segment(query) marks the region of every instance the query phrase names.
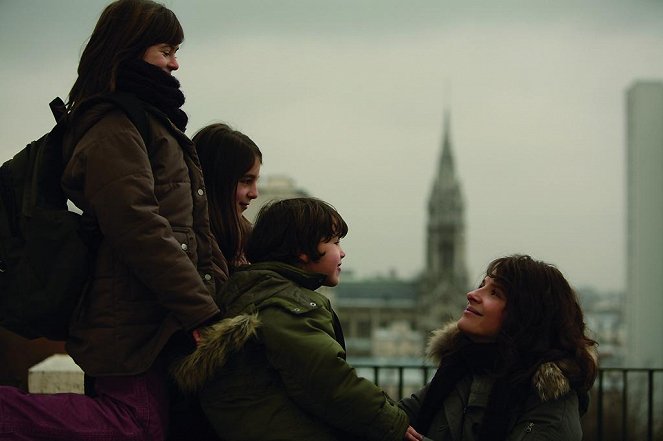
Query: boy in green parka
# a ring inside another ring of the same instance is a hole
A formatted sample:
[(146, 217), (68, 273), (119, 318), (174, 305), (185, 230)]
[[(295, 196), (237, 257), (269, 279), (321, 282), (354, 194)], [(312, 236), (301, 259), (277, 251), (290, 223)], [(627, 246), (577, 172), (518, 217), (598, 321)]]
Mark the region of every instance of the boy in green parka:
[(339, 321), (327, 298), (314, 290), (322, 286), (338, 285), (344, 253), (339, 242), (347, 233), (348, 227), (336, 210), (325, 202), (312, 198), (295, 198), (270, 203), (260, 210), (245, 254), (252, 264), (239, 268), (215, 299), (225, 318), (202, 334), (200, 344), (194, 353), (175, 366), (174, 374), (183, 390), (198, 393), (203, 410), (220, 438), (234, 441), (251, 440), (345, 440), (354, 439), (381, 440), (422, 439), (409, 425), (407, 416), (380, 388), (358, 374), (346, 361), (343, 335)]

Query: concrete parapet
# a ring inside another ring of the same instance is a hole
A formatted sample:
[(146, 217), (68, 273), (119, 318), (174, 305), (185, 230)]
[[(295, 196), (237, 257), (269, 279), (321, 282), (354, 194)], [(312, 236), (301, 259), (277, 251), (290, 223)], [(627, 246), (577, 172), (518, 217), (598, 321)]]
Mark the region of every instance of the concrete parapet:
[(84, 394), (84, 375), (82, 370), (73, 360), (69, 355), (63, 354), (55, 354), (30, 368), (28, 374), (28, 388), (30, 393), (54, 393), (69, 392)]

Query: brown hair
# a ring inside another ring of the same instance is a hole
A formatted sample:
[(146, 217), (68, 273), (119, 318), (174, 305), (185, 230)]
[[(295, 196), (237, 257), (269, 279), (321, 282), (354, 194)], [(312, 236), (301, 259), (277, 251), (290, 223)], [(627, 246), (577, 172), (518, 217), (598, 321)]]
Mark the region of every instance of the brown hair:
[(251, 229), (251, 225), (245, 217), (238, 214), (236, 206), (236, 189), (239, 181), (253, 166), (256, 159), (262, 163), (262, 153), (256, 144), (246, 135), (222, 123), (215, 123), (207, 126), (198, 131), (192, 139), (195, 145), (200, 160), (208, 195), (211, 228), (224, 255), (231, 266), (241, 260), (247, 239)]
[(329, 204), (314, 197), (286, 199), (269, 203), (263, 206), (259, 212), (250, 238), (247, 244), (246, 253), (250, 262), (255, 263), (269, 261), (277, 261), (294, 265), (301, 264), (299, 256), (305, 253), (314, 263), (322, 257), (318, 250), (320, 242), (330, 240), (335, 237), (344, 238), (348, 231), (348, 226), (338, 212)]
[(67, 106), (70, 110), (75, 109), (83, 100), (99, 94), (115, 91), (118, 69), (122, 63), (141, 58), (147, 48), (156, 44), (166, 43), (175, 46), (179, 45), (184, 39), (183, 29), (174, 13), (163, 5), (150, 0), (117, 0), (106, 7), (100, 17), (81, 56), (78, 68), (78, 76), (69, 94)]
[(505, 317), (497, 342), (511, 354), (512, 361), (519, 359), (518, 365), (525, 359), (544, 361), (547, 357), (561, 358), (565, 361), (559, 364), (576, 389), (586, 391), (590, 389), (597, 375), (597, 363), (593, 352), (597, 343), (588, 336), (583, 314), (575, 292), (559, 270), (553, 265), (533, 259), (526, 255), (514, 255), (496, 259), (488, 265), (486, 275), (493, 278), (503, 287), (507, 300)]

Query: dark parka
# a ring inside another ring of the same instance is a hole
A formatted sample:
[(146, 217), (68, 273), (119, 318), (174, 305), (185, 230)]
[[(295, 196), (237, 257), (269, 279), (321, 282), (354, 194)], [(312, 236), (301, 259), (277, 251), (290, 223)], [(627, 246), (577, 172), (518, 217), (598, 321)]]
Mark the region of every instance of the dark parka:
[[(139, 374), (149, 369), (172, 335), (179, 330), (191, 330), (219, 313), (211, 295), (216, 281), (225, 279), (227, 270), (210, 232), (205, 189), (196, 153), (191, 141), (155, 109), (147, 105), (150, 134), (148, 147), (124, 112), (107, 103), (95, 106), (73, 120), (64, 145), (64, 156), (68, 161), (62, 180), (63, 187), (69, 198), (84, 211), (84, 223), (100, 232), (101, 239), (96, 256), (91, 286), (74, 313), (66, 346), (68, 352), (87, 374), (94, 376)], [(213, 250), (217, 260), (213, 262)]]
[(250, 440), (339, 440), (363, 439), (370, 440), (401, 440), (408, 425), (407, 417), (383, 391), (368, 380), (358, 377), (355, 370), (345, 362), (345, 350), (339, 342), (340, 324), (336, 326), (329, 299), (315, 291), (324, 279), (324, 275), (305, 272), (295, 267), (279, 263), (267, 262), (240, 268), (225, 285), (218, 300), (221, 309), (227, 318), (216, 324), (195, 353), (184, 361), (174, 372), (180, 386), (189, 391), (200, 390), (200, 400), (205, 413), (221, 438), (235, 441)]
[[(526, 399), (522, 406), (509, 412), (509, 433), (505, 441), (582, 441), (578, 395), (570, 389), (570, 382), (554, 362), (541, 364), (532, 379), (534, 392)], [(424, 440), (443, 441), (474, 441), (478, 439), (478, 429), (482, 422), (493, 384), (492, 379), (487, 376), (474, 376), (470, 374), (458, 382), (434, 417)], [(460, 332), (454, 322), (434, 332), (428, 348), (428, 356), (439, 364), (441, 351), (451, 343), (454, 334)], [(428, 385), (410, 397), (401, 400), (399, 404), (408, 414), (411, 419), (416, 419), (429, 386)]]

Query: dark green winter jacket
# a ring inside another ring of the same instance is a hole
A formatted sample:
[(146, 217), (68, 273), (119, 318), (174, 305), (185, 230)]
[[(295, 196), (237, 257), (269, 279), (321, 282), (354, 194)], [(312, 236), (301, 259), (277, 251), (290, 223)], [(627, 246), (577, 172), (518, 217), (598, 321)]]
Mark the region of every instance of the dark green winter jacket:
[(271, 262), (251, 265), (238, 270), (225, 285), (217, 300), (225, 319), (215, 325), (195, 352), (175, 368), (175, 376), (181, 387), (189, 391), (198, 391), (203, 410), (220, 438), (233, 441), (252, 440), (348, 440), (354, 438), (373, 440), (401, 440), (408, 425), (407, 416), (382, 390), (368, 380), (358, 377), (356, 372), (345, 360), (345, 351), (341, 343), (340, 328), (327, 298), (314, 290), (320, 286), (324, 277), (319, 274), (305, 272), (293, 266)]
[[(522, 406), (509, 412), (509, 433), (504, 441), (582, 441), (578, 395), (570, 389), (569, 381), (553, 361), (540, 365), (532, 380), (535, 392), (529, 396)], [(492, 389), (493, 381), (490, 377), (486, 376), (468, 374), (457, 384), (434, 417), (423, 441), (476, 441), (478, 437), (478, 429), (481, 425)], [(439, 362), (439, 354), (452, 338), (453, 334), (460, 332), (454, 322), (435, 332), (429, 346), (428, 356)], [(428, 385), (408, 398), (404, 398), (399, 404), (412, 420), (416, 419), (429, 386)]]

